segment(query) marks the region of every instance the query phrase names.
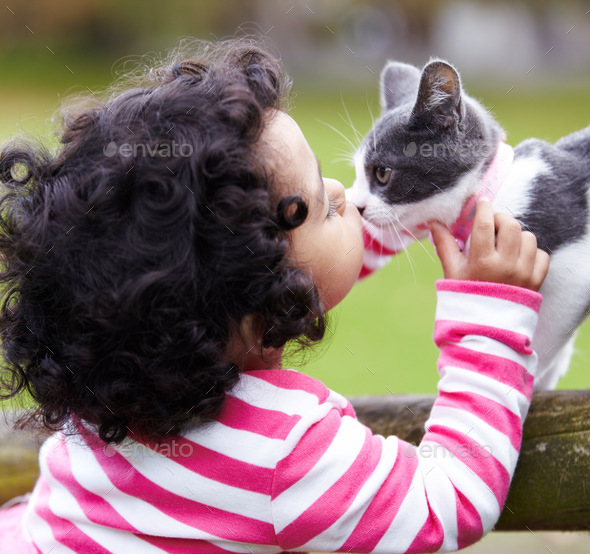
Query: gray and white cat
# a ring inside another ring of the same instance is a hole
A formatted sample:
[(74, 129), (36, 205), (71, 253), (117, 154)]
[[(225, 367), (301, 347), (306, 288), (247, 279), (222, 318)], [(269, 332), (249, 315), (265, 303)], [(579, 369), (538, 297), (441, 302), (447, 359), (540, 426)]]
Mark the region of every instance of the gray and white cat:
[(422, 71), (408, 64), (389, 62), (381, 74), (381, 95), (382, 113), (354, 156), (357, 177), (349, 195), (362, 213), (363, 218), (376, 227), (380, 242), (391, 250), (400, 251), (410, 242), (424, 238), (427, 234), (424, 223), (437, 219), (452, 229), (459, 240), (467, 240), (470, 219), (469, 206), (479, 194), (492, 196), (493, 211), (510, 213), (526, 228), (536, 235), (539, 246), (551, 255), (550, 270), (541, 290), (544, 298), (533, 346), (538, 354), (539, 371), (535, 384), (536, 390), (553, 388), (566, 371), (572, 354), (574, 337), (578, 327), (590, 310), (590, 226), (588, 200), (590, 181), (590, 126), (567, 136), (552, 145), (537, 139), (528, 139), (512, 149), (503, 143), (506, 134), (481, 104), (463, 92), (459, 75), (453, 66), (441, 60), (428, 62)]

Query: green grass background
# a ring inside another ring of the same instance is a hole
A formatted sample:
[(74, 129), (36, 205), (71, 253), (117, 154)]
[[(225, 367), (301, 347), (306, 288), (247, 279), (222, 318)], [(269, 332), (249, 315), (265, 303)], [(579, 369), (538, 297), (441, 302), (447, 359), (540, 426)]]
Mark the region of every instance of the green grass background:
[[(429, 243), (412, 244), (408, 253), (397, 256), (388, 267), (355, 286), (347, 298), (333, 311), (327, 340), (306, 355), (290, 361), (292, 365), (322, 380), (329, 386), (346, 395), (420, 393), (435, 393), (437, 380), (436, 363), (437, 351), (431, 339), (435, 306), (434, 281), (442, 276), (440, 265)], [(355, 180), (352, 167), (341, 159), (351, 148), (332, 126), (356, 143), (350, 121), (360, 134), (366, 133), (379, 110), (376, 88), (321, 90), (295, 87), (291, 114), (298, 122), (321, 162), (323, 175), (339, 179), (347, 187)], [(19, 75), (15, 64), (14, 81), (0, 84), (0, 141), (23, 134), (50, 138), (53, 128), (50, 120), (65, 95), (96, 89), (108, 83), (111, 76), (93, 71), (74, 61), (67, 67), (42, 68), (40, 80), (29, 80), (26, 74)], [(553, 141), (590, 123), (589, 89), (530, 91), (517, 86), (511, 90), (480, 90), (474, 95), (490, 108), (508, 133), (508, 142), (514, 145), (526, 138), (533, 136)], [(569, 373), (560, 383), (559, 388), (587, 388), (590, 384), (590, 324), (586, 323), (579, 334), (575, 355)]]

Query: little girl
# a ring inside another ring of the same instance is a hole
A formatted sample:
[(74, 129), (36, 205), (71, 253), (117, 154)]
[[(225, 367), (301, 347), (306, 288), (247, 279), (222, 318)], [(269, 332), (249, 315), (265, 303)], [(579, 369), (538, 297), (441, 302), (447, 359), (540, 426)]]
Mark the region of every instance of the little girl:
[[(56, 431), (40, 449), (41, 475), (29, 500), (0, 511), (0, 552), (240, 553), (296, 551), (389, 552), (452, 550), (470, 545), (493, 527), (502, 508), (517, 459), (535, 371), (535, 355), (529, 347), (541, 299), (537, 292), (547, 271), (548, 258), (510, 216), (493, 216), (489, 204), (479, 203), (468, 257), (462, 254), (447, 230), (433, 223), (432, 231), (446, 279), (437, 283), (438, 304), (434, 338), (441, 351), (439, 393), (420, 446), (415, 447), (396, 438), (375, 436), (357, 420), (349, 402), (313, 378), (281, 366), (282, 348), (293, 339), (305, 347), (323, 338), (327, 312), (346, 296), (364, 266), (362, 220), (337, 181), (322, 178), (316, 160), (296, 123), (281, 109), (289, 87), (277, 61), (251, 43), (235, 42), (204, 46), (198, 54), (151, 69), (142, 81), (105, 99), (66, 110), (58, 152), (15, 143), (4, 148), (0, 160), (3, 189), (0, 236), (2, 293), (1, 320), (5, 365), (2, 395), (30, 394), (37, 406), (31, 417)], [(369, 240), (367, 258), (374, 265), (380, 253)]]

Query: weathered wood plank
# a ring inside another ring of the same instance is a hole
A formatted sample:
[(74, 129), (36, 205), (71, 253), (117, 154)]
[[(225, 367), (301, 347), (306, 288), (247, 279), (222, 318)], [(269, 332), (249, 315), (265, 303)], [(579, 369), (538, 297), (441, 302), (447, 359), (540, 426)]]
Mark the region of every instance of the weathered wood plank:
[[(525, 424), (521, 454), (507, 502), (496, 530), (590, 530), (590, 390), (576, 391), (557, 391), (536, 393)], [(375, 432), (385, 435), (394, 434), (417, 445), (424, 433), (424, 426), (435, 397), (423, 396), (390, 396), (385, 397), (359, 397), (352, 400), (359, 418)], [(0, 505), (11, 498), (31, 490), (38, 474), (37, 456), (40, 439), (12, 431), (7, 423), (0, 418)]]
[(10, 423), (11, 419), (10, 415), (4, 417), (0, 416), (0, 505), (15, 497), (31, 491), (39, 474), (38, 459), (38, 450), (45, 435), (41, 434), (36, 435), (14, 431)]
[[(556, 391), (535, 393), (524, 428), (521, 453), (505, 508), (495, 530), (590, 530), (590, 390), (574, 391)], [(365, 397), (353, 399), (358, 417), (376, 433), (385, 434), (395, 434), (417, 445), (424, 433), (424, 425), (435, 397), (391, 396), (384, 397)]]

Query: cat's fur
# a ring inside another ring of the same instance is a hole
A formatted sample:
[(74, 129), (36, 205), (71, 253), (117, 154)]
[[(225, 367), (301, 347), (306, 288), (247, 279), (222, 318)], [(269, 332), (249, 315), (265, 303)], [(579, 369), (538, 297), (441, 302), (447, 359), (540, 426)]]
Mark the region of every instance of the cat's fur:
[[(390, 248), (399, 250), (412, 240), (424, 238), (427, 233), (423, 224), (430, 220), (438, 220), (451, 227), (469, 198), (478, 191), (481, 179), (505, 135), (499, 125), (481, 104), (463, 92), (459, 75), (451, 65), (441, 60), (428, 62), (422, 71), (411, 65), (394, 62), (387, 63), (381, 75), (382, 114), (366, 137), (355, 155), (356, 177), (351, 196), (366, 220), (380, 228), (382, 241)], [(590, 225), (588, 200), (590, 181), (590, 126), (561, 139), (553, 145), (537, 139), (528, 139), (515, 147), (513, 163), (503, 184), (493, 201), (494, 211), (510, 213), (526, 228), (536, 235), (539, 247), (551, 254), (551, 268), (541, 290), (544, 298), (533, 346), (537, 350), (539, 367), (535, 386), (536, 390), (553, 388), (566, 371), (573, 351), (574, 334), (590, 309)]]

